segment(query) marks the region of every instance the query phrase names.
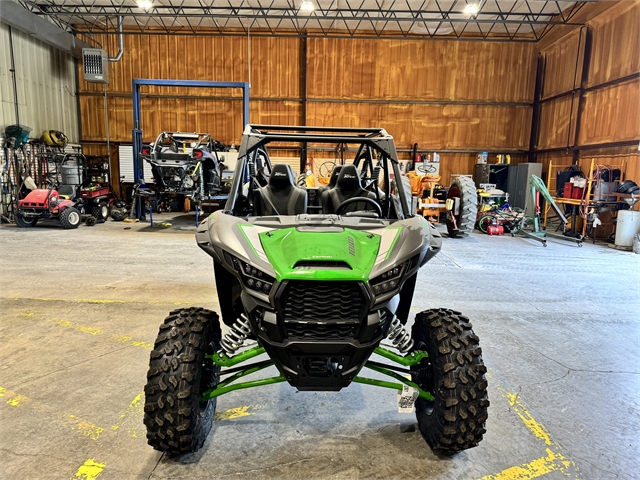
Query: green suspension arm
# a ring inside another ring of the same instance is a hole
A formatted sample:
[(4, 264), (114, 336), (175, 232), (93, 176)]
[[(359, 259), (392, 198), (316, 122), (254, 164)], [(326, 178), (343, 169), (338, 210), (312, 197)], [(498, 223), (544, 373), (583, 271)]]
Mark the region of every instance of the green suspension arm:
[[(206, 401), (232, 391), (284, 382), (286, 378), (282, 375), (232, 384), (234, 381), (273, 365), (273, 362), (254, 366), (241, 371), (220, 382), (216, 387), (205, 391), (200, 397), (200, 401)], [(417, 390), (420, 398), (430, 401), (435, 400), (432, 394), (420, 388), (417, 384), (390, 370), (376, 365), (371, 365), (367, 363), (365, 367), (391, 377), (401, 382), (400, 384), (387, 381), (362, 377), (355, 377), (353, 382), (397, 390), (402, 390), (402, 384), (409, 385)], [(205, 356), (221, 367), (231, 367), (265, 353), (264, 348), (258, 345), (242, 352), (232, 357), (220, 352)], [(417, 364), (425, 358), (429, 355), (423, 351), (416, 351), (404, 356), (399, 355), (385, 348), (378, 347), (373, 352), (403, 366), (412, 366)]]
[[(429, 392), (422, 389), (415, 383), (397, 373), (387, 369), (366, 363), (365, 367), (391, 377), (403, 383), (416, 389), (418, 392), (419, 397), (431, 402), (434, 401), (434, 396)], [(398, 390), (402, 390), (402, 385), (382, 380), (361, 377), (357, 377), (352, 381), (365, 384)]]
[(427, 352), (421, 351), (419, 350), (408, 354), (404, 357), (382, 347), (377, 347), (373, 352), (399, 364), (405, 366), (412, 366), (417, 364), (425, 358), (429, 358)]
[(231, 357), (227, 356), (224, 352), (217, 352), (211, 355), (205, 355), (205, 358), (212, 359), (215, 364), (222, 367), (230, 367), (238, 364), (262, 354), (265, 353), (264, 348), (259, 345), (256, 346)]

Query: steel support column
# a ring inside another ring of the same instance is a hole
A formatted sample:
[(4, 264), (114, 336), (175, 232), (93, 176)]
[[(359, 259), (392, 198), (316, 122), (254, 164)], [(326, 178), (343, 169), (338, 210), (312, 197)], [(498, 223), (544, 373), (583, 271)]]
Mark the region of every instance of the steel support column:
[[(300, 84), (301, 102), (301, 125), (306, 126), (307, 122), (307, 54), (308, 56), (307, 47), (307, 38), (306, 33), (302, 36), (301, 43), (301, 80)], [(302, 146), (300, 161), (300, 171), (301, 173), (305, 172), (306, 162), (307, 164), (308, 146), (305, 141)]]
[[(246, 82), (221, 82), (189, 80), (167, 80), (145, 79), (133, 79), (132, 86), (133, 114), (133, 128), (132, 132), (133, 150), (134, 183), (139, 183), (144, 176), (139, 160), (139, 152), (142, 145), (142, 135), (140, 97), (140, 87), (145, 86), (187, 87), (204, 88), (228, 88), (233, 89), (238, 88), (243, 90), (243, 125), (249, 124), (249, 93), (250, 85)], [(141, 213), (141, 206), (138, 198), (136, 202), (136, 217), (140, 219)]]
[(532, 119), (529, 150), (528, 153), (528, 162), (532, 163), (536, 161), (536, 150), (539, 137), (539, 133), (541, 109), (541, 99), (544, 81), (545, 59), (542, 55), (539, 55), (537, 65), (536, 78), (534, 96), (534, 100), (532, 112)]
[[(584, 28), (585, 37), (582, 69), (578, 91), (578, 106), (577, 110), (573, 145), (574, 147), (578, 146), (585, 101), (584, 89), (587, 89), (590, 67), (590, 63), (592, 43), (592, 33), (589, 27)], [(577, 165), (580, 157), (578, 147), (573, 152), (572, 164)], [(576, 79), (574, 75), (574, 89), (576, 86)], [(580, 43), (578, 49), (578, 56), (580, 52)], [(581, 32), (581, 39), (582, 37), (582, 30)]]

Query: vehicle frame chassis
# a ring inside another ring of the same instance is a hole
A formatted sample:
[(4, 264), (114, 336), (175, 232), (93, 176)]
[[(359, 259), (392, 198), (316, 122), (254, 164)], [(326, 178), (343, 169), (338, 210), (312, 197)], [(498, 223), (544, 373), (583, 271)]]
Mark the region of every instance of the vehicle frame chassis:
[[(200, 397), (200, 401), (206, 401), (236, 390), (268, 385), (287, 381), (283, 375), (235, 383), (234, 382), (246, 376), (275, 365), (271, 359), (235, 368), (228, 368), (220, 373), (220, 375), (232, 375), (219, 383), (214, 387), (203, 392)], [(408, 374), (413, 373), (409, 370), (368, 360), (363, 366), (401, 382), (397, 383), (365, 377), (356, 376), (352, 382), (398, 390), (402, 390), (404, 384), (416, 389), (419, 397), (430, 402), (434, 401), (433, 395), (399, 373)], [(207, 355), (204, 357), (213, 361), (219, 367), (232, 367), (265, 353), (265, 349), (259, 344), (230, 357), (221, 352)], [(416, 365), (429, 356), (425, 351), (415, 351), (403, 356), (397, 354), (385, 348), (378, 346), (373, 352), (404, 367), (410, 367)]]

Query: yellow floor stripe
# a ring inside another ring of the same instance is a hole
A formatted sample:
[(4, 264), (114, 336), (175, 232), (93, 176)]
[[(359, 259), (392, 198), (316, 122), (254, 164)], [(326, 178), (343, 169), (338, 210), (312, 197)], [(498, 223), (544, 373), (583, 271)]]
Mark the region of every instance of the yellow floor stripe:
[(249, 416), (254, 413), (248, 410), (252, 407), (250, 406), (246, 406), (229, 409), (215, 414), (214, 419), (215, 422), (234, 419)]
[[(54, 318), (53, 321), (56, 325), (82, 332), (97, 336), (107, 334), (107, 332), (101, 329), (74, 323), (67, 320)], [(114, 335), (109, 336), (114, 340), (118, 342), (127, 344), (131, 346), (142, 348), (146, 350), (153, 350), (153, 343), (146, 342), (141, 340), (137, 340), (127, 335)]]
[[(84, 298), (78, 299), (70, 299), (47, 297), (30, 298), (24, 297), (4, 297), (8, 300), (30, 300), (48, 302), (84, 303), (95, 304), (137, 304), (160, 305), (174, 305), (178, 306), (183, 305), (193, 305), (197, 302), (181, 301), (158, 301), (154, 300), (148, 301), (124, 300), (120, 299), (88, 299)], [(33, 316), (31, 315), (21, 315), (24, 316)]]
[(566, 476), (575, 478), (579, 469), (573, 462), (560, 453), (562, 447), (557, 443), (553, 442), (549, 433), (545, 426), (537, 421), (524, 405), (519, 400), (519, 395), (508, 392), (498, 387), (498, 391), (508, 400), (509, 404), (528, 429), (539, 439), (552, 448), (546, 448), (547, 455), (522, 465), (511, 467), (497, 474), (483, 477), (478, 480), (527, 480), (537, 478), (553, 472), (560, 472)]
[(70, 429), (80, 433), (84, 436), (88, 437), (95, 441), (99, 438), (100, 434), (104, 431), (104, 429), (90, 422), (84, 420), (74, 415), (68, 415), (65, 417), (63, 417), (63, 425), (72, 428)]
[[(142, 420), (144, 404), (144, 393), (140, 392), (132, 401), (124, 412), (120, 416), (116, 423), (111, 428), (112, 431), (117, 431), (127, 425), (127, 431), (130, 436), (135, 438), (144, 437)], [(84, 480), (94, 480), (99, 476), (106, 466), (106, 460), (110, 458), (110, 453), (102, 449), (103, 442), (97, 442), (98, 451), (103, 450), (101, 456), (105, 459), (102, 464), (97, 462), (92, 458), (88, 459), (78, 470), (75, 475), (71, 480), (75, 480), (78, 478)]]
[(6, 403), (12, 406), (18, 407), (29, 401), (29, 398), (23, 395), (18, 395), (8, 400)]
[(145, 433), (143, 432), (144, 426), (141, 421), (144, 414), (144, 392), (140, 392), (129, 405), (126, 411), (121, 414), (118, 420), (111, 428), (114, 431), (119, 429), (125, 425), (125, 422), (128, 426), (127, 431), (128, 435), (134, 438), (144, 437)]
[(18, 394), (15, 392), (7, 389), (3, 387), (0, 387), (0, 397), (10, 397), (6, 402), (8, 405), (17, 407), (22, 405), (30, 401), (28, 397)]
[(132, 346), (139, 347), (148, 350), (152, 350), (155, 344), (147, 342), (135, 340), (131, 337), (126, 335), (121, 335), (119, 336), (114, 336), (114, 339), (119, 342), (128, 344)]
[(71, 480), (78, 478), (82, 480), (95, 480), (106, 467), (106, 463), (98, 463), (93, 458), (86, 460), (84, 464), (79, 468), (74, 477), (71, 478)]
[[(56, 415), (63, 426), (79, 433), (93, 440), (97, 440), (104, 429), (88, 421), (82, 419), (72, 414), (63, 413)], [(8, 405), (17, 407), (32, 401), (27, 397), (0, 386), (0, 397), (11, 397), (6, 402)], [(54, 409), (45, 403), (33, 402), (29, 406), (37, 410), (49, 413)]]
[(550, 473), (558, 471), (563, 473), (568, 476), (571, 476), (569, 470), (572, 465), (572, 463), (559, 453), (555, 453), (549, 449), (546, 449), (547, 456), (532, 461), (526, 464), (509, 468), (495, 475), (488, 475), (478, 480), (528, 480), (537, 478)]
[(546, 445), (552, 445), (552, 442), (549, 433), (543, 425), (536, 421), (526, 408), (522, 404), (518, 399), (518, 395), (502, 391), (501, 392), (508, 400), (510, 405), (526, 426), (536, 437), (544, 441)]
[(54, 318), (53, 321), (56, 325), (62, 326), (66, 328), (71, 328), (76, 330), (94, 335), (104, 335), (105, 331), (97, 328), (80, 325), (63, 319)]

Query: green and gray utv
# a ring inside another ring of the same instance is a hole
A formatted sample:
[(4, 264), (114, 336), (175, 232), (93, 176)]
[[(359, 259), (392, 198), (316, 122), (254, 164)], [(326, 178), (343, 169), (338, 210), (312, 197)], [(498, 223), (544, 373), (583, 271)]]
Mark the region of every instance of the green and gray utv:
[[(479, 341), (466, 317), (449, 309), (432, 309), (416, 314), (410, 333), (406, 327), (419, 269), (439, 252), (443, 240), (433, 226), (411, 210), (411, 196), (402, 180), (393, 139), (384, 129), (369, 129), (248, 125), (244, 131), (231, 192), (224, 210), (214, 213), (197, 228), (196, 243), (211, 257), (221, 313), (199, 308), (174, 309), (162, 324), (151, 355), (145, 394), (144, 421), (150, 446), (173, 456), (200, 450), (211, 430), (217, 397), (231, 391), (285, 382), (301, 391), (338, 391), (355, 383), (406, 391), (410, 408), (414, 401), (418, 425), (423, 437), (436, 454), (447, 455), (476, 446), (484, 436), (488, 405), (487, 384)], [(356, 153), (352, 164), (338, 165), (327, 188), (298, 188), (289, 164), (271, 163), (266, 146), (275, 141), (280, 149), (285, 143), (330, 152), (329, 144), (346, 146)], [(278, 374), (247, 380), (247, 376), (275, 365)], [(268, 359), (246, 363), (266, 352)], [(223, 336), (220, 318), (226, 327)], [(365, 371), (375, 372), (372, 379)]]

